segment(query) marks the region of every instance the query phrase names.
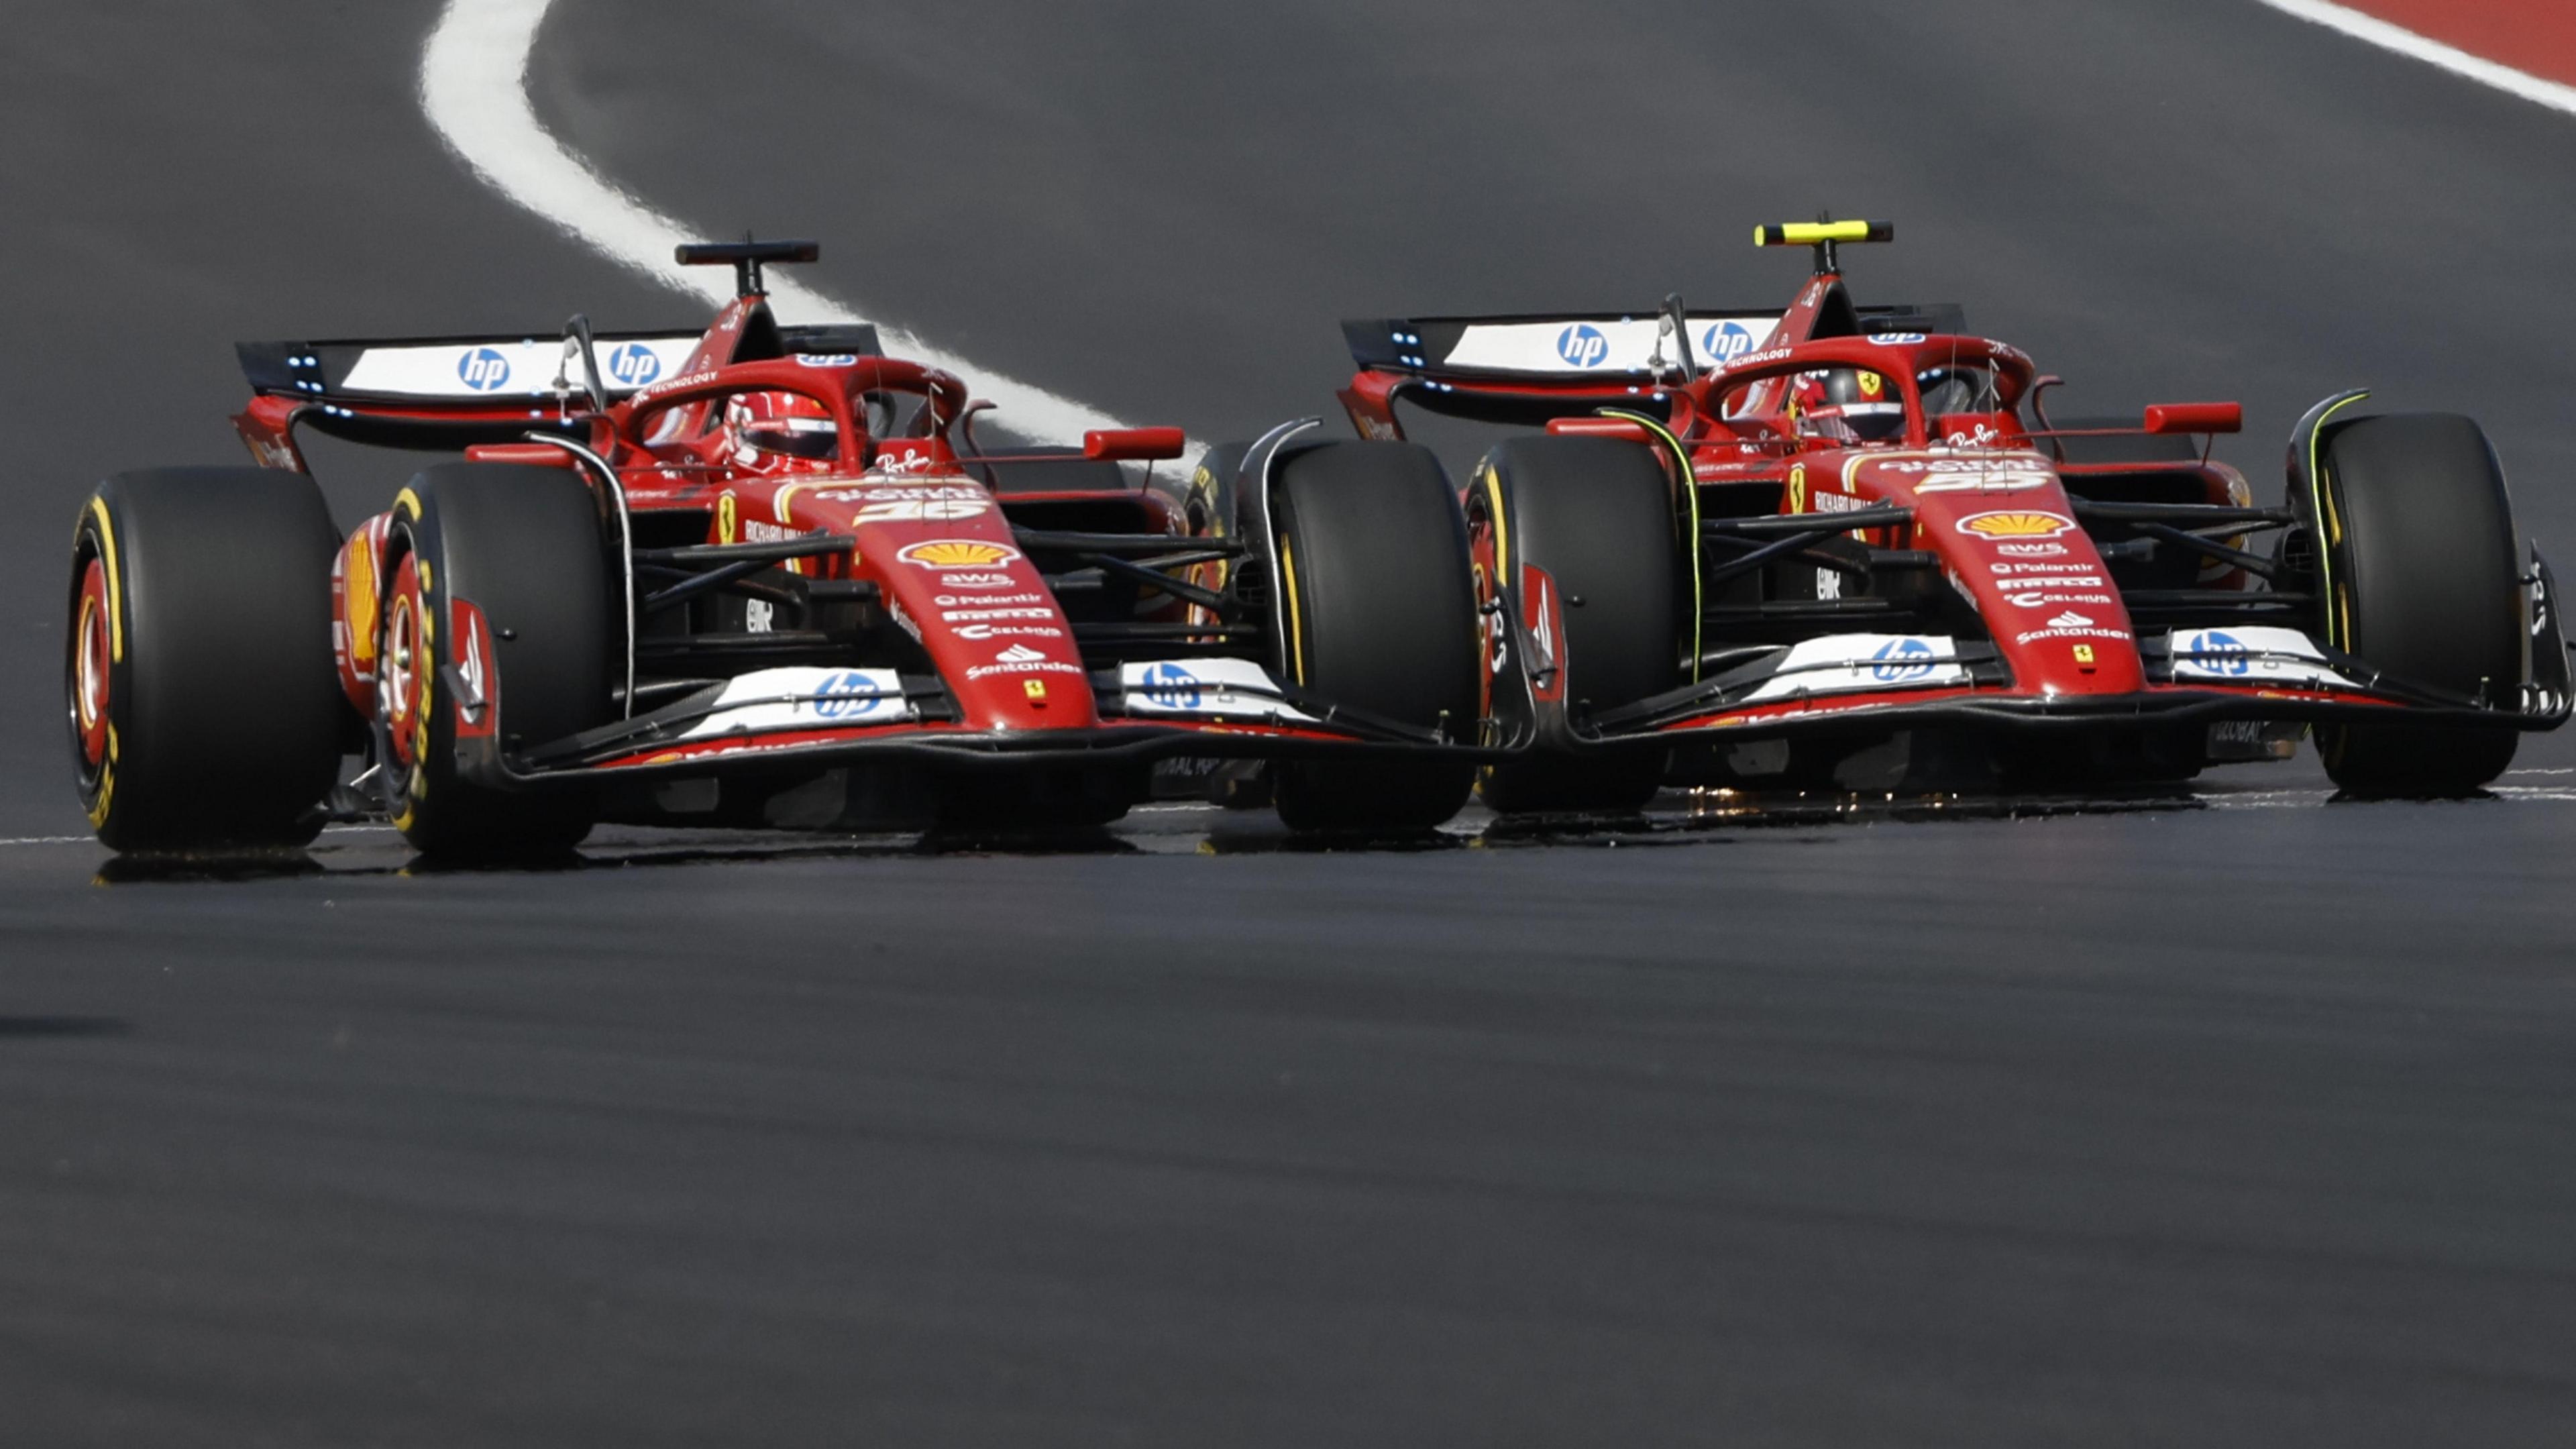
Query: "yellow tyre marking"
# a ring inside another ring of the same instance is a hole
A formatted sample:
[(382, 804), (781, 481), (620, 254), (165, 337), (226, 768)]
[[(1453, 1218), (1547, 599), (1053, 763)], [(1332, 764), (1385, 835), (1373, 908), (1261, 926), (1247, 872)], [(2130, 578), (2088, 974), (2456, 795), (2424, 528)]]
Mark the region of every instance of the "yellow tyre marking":
[(121, 596), (120, 567), (111, 518), (103, 499), (93, 496), (90, 507), (99, 531), (107, 584), (112, 661), (121, 663), (124, 659)]
[(1293, 540), (1284, 534), (1280, 540), (1280, 556), (1283, 590), (1288, 612), (1290, 653), (1288, 663), (1295, 682), (1302, 686), (1306, 682), (1302, 643), (1302, 623), (1293, 556)]

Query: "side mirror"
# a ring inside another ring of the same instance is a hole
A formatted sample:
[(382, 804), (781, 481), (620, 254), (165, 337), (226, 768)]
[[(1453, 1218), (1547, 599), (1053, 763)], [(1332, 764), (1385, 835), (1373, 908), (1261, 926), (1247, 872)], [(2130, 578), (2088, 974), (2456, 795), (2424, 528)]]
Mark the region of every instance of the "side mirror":
[(1146, 461), (1179, 458), (1186, 447), (1185, 431), (1175, 426), (1089, 430), (1084, 435), (1083, 457), (1093, 460), (1125, 460)]
[(2242, 430), (2243, 414), (2241, 403), (2167, 404), (2148, 406), (2144, 411), (2144, 431), (2151, 435), (2236, 433)]

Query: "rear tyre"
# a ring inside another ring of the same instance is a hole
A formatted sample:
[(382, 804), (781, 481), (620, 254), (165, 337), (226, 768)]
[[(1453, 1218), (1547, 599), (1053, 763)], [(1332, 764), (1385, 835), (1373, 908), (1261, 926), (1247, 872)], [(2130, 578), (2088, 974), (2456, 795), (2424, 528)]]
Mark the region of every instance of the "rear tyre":
[[(1463, 522), (1445, 473), (1428, 450), (1407, 444), (1334, 441), (1281, 457), (1270, 497), (1279, 566), (1272, 613), (1283, 677), (1326, 699), (1397, 722), (1458, 732), (1472, 727), (1477, 707), (1475, 617)], [(1273, 800), (1283, 821), (1295, 829), (1424, 830), (1442, 823), (1462, 808), (1474, 784), (1471, 765), (1408, 761), (1312, 759), (1277, 763)]]
[[(1649, 448), (1617, 439), (1540, 436), (1510, 439), (1487, 453), (1467, 503), (1482, 555), (1491, 558), (1490, 591), (1533, 564), (1553, 577), (1564, 606), (1566, 696), (1574, 710), (1595, 712), (1635, 702), (1679, 684), (1683, 624), (1688, 606), (1670, 479)], [(1486, 768), (1482, 796), (1497, 812), (1628, 811), (1642, 807), (1660, 787), (1665, 761), (1661, 752), (1597, 758), (1549, 754)]]
[(76, 531), (65, 683), (77, 787), (100, 841), (116, 851), (149, 853), (293, 848), (314, 838), (340, 761), (341, 701), (332, 664), (330, 570), (339, 539), (315, 482), (304, 474), (256, 468), (181, 468), (119, 473), (95, 490)]
[[(2491, 446), (2473, 419), (2450, 414), (2401, 414), (2363, 419), (2335, 431), (2321, 454), (2327, 591), (2324, 636), (2336, 646), (2399, 678), (2501, 703), (2513, 700), (2524, 678), (2523, 617), (2515, 534), (2503, 473)], [(2519, 743), (2515, 731), (2350, 724), (2317, 727), (2316, 735), (2325, 767), (2336, 784), (2356, 794), (2423, 797), (2469, 794), (2504, 773)]]
[(610, 654), (616, 636), (599, 515), (591, 491), (573, 473), (542, 467), (460, 464), (426, 469), (397, 500), (389, 535), (379, 651), (379, 723), (396, 828), (423, 855), (452, 859), (542, 858), (567, 852), (589, 833), (599, 807), (595, 794), (581, 789), (508, 790), (467, 779), (459, 768), (455, 683), (444, 670), (459, 599), (482, 610), (495, 644), (486, 671), (498, 710), (499, 743), (506, 752), (544, 743), (605, 723), (611, 715)]

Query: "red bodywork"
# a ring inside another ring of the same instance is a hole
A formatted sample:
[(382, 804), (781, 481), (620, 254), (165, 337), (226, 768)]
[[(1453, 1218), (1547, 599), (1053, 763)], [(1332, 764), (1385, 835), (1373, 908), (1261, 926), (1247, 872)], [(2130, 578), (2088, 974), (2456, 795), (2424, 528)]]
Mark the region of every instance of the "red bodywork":
[[(1522, 366), (1445, 362), (1470, 355), (1472, 330), (1555, 327), (1557, 318), (1356, 321), (1344, 324), (1362, 369), (1337, 396), (1362, 438), (1403, 439), (1399, 400), (1453, 416), (1547, 426), (1548, 431), (1625, 438), (1653, 448), (1696, 497), (1690, 519), (1761, 516), (1764, 523), (1863, 510), (1903, 510), (1903, 518), (1846, 535), (1877, 550), (1924, 552), (1983, 624), (1976, 669), (1936, 684), (1928, 667), (1857, 662), (1900, 688), (1794, 688), (1731, 700), (1724, 689), (1674, 690), (1676, 709), (1619, 711), (1605, 723), (1567, 719), (1563, 605), (1543, 570), (1523, 564), (1514, 580), (1496, 577), (1492, 520), (1502, 500), (1479, 512), (1476, 479), (1466, 490), (1486, 627), (1487, 706), (1505, 742), (1579, 748), (1723, 730), (1749, 736), (1854, 726), (1872, 716), (1981, 724), (2309, 718), (2419, 706), (2321, 668), (2294, 684), (2252, 668), (2240, 682), (2191, 666), (2182, 680), (2170, 660), (2198, 661), (2178, 627), (2141, 631), (2097, 539), (2079, 519), (2088, 486), (2112, 482), (2185, 507), (2252, 512), (2253, 494), (2237, 470), (2198, 454), (2109, 462), (2069, 461), (2069, 440), (2237, 431), (2242, 411), (2235, 403), (2161, 404), (2127, 427), (2054, 430), (2025, 418), (2049, 384), (2020, 349), (1990, 339), (1928, 331), (1869, 332), (1835, 271), (1818, 270), (1763, 336), (1717, 366), (1665, 366), (1667, 340), (1697, 325), (1675, 303), (1651, 364), (1581, 375), (1608, 346), (1600, 334), (1638, 319), (1568, 320), (1557, 359), (1531, 354)], [(1796, 388), (1837, 368), (1875, 374), (1904, 406), (1902, 433), (1871, 440), (1803, 426)], [(1967, 367), (1992, 380), (1974, 412), (1931, 412), (1917, 380)], [(2246, 595), (2252, 580), (2241, 566), (2212, 558), (2172, 582), (2210, 596)], [(2188, 634), (2194, 650), (2237, 647), (2223, 626)], [(1699, 686), (1701, 643), (1698, 633), (1683, 643), (1685, 678)]]
[[(644, 738), (536, 767), (486, 748), (486, 782), (529, 786), (548, 776), (707, 771), (735, 758), (774, 766), (783, 753), (826, 760), (894, 744), (919, 758), (998, 754), (1063, 761), (1252, 756), (1345, 748), (1397, 751), (1425, 746), (1319, 720), (1295, 708), (1269, 675), (1203, 709), (1186, 673), (1158, 709), (1141, 708), (1120, 681), (1121, 656), (1083, 648), (1075, 615), (1024, 543), (1033, 527), (1061, 550), (1069, 537), (1169, 536), (1176, 551), (1189, 546), (1177, 490), (1123, 477), (1115, 462), (1177, 457), (1185, 445), (1180, 428), (1096, 430), (1080, 449), (982, 455), (973, 445), (974, 402), (959, 377), (910, 361), (844, 351), (741, 357), (745, 338), (781, 335), (757, 292), (728, 304), (683, 361), (604, 408), (566, 390), (531, 401), (358, 395), (325, 376), (325, 361), (346, 379), (356, 368), (320, 354), (369, 344), (258, 344), (253, 379), (263, 389), (233, 421), (255, 458), (269, 466), (303, 470), (298, 425), (373, 441), (413, 428), (460, 440), (467, 461), (566, 468), (601, 490), (604, 470), (616, 480), (601, 509), (640, 547), (753, 545), (824, 537), (848, 542), (775, 565), (856, 600), (864, 617), (910, 636), (904, 709), (857, 709), (864, 722), (768, 717), (704, 738)], [(389, 558), (392, 512), (362, 522), (343, 544), (333, 571), (335, 664), (350, 706), (387, 727), (396, 756), (414, 736), (429, 681), (402, 673), (389, 639), (420, 624), (404, 611), (422, 595), (409, 558)], [(837, 433), (831, 457), (809, 460), (751, 455), (724, 424), (728, 397), (789, 394), (817, 404)], [(1181, 670), (1225, 651), (1189, 631), (1195, 616), (1184, 597), (1145, 585), (1111, 623), (1170, 640)], [(487, 650), (470, 664), (472, 690), (495, 707), (458, 711), (457, 738), (490, 744), (509, 682), (485, 677)], [(1010, 464), (1090, 466), (1072, 485), (995, 481)], [(929, 675), (943, 697), (934, 708), (912, 709), (913, 679)], [(486, 625), (460, 616), (439, 634), (470, 645)], [(628, 679), (656, 639), (640, 625), (629, 646)], [(1209, 567), (1210, 554), (1171, 566), (1183, 582)], [(1130, 646), (1124, 664), (1157, 658), (1152, 645)], [(473, 357), (473, 339), (446, 339), (447, 350)], [(1232, 656), (1269, 669), (1257, 645)], [(1196, 717), (1177, 716), (1171, 698), (1187, 698)]]

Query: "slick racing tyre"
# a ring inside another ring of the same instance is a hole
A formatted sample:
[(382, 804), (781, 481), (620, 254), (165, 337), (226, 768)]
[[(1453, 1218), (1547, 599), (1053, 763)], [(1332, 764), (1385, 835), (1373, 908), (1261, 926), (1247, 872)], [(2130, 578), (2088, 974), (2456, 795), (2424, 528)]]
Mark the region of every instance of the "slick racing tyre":
[[(1415, 445), (1352, 441), (1303, 448), (1278, 460), (1270, 501), (1279, 570), (1272, 613), (1283, 678), (1323, 699), (1392, 721), (1464, 734), (1475, 726), (1477, 699), (1473, 594), (1458, 503), (1436, 458)], [(1282, 760), (1275, 774), (1274, 804), (1285, 824), (1298, 829), (1424, 830), (1443, 822), (1462, 808), (1473, 786), (1472, 766), (1411, 760)]]
[[(1688, 605), (1670, 480), (1654, 453), (1637, 443), (1607, 438), (1536, 436), (1510, 439), (1491, 450), (1480, 465), (1467, 505), (1479, 558), (1488, 561), (1484, 590), (1495, 593), (1533, 564), (1553, 578), (1563, 604), (1565, 695), (1574, 717), (1635, 702), (1674, 687), (1681, 679), (1682, 628)], [(1548, 754), (1487, 768), (1481, 784), (1484, 801), (1497, 812), (1626, 811), (1644, 806), (1660, 785), (1665, 760), (1659, 751), (1597, 759)]]
[(332, 665), (330, 574), (337, 538), (322, 494), (306, 474), (254, 468), (179, 468), (123, 473), (107, 479), (92, 495), (75, 533), (65, 685), (78, 789), (100, 841), (116, 851), (151, 853), (293, 848), (314, 838), (339, 765), (345, 714)]
[[(512, 790), (467, 778), (460, 765), (458, 683), (477, 671), (497, 716), (496, 746), (511, 753), (598, 726), (611, 715), (610, 656), (617, 637), (598, 509), (582, 479), (562, 469), (458, 463), (424, 470), (398, 498), (389, 530), (379, 622), (377, 726), (381, 764), (395, 825), (423, 856), (455, 859), (536, 858), (566, 853), (589, 833), (599, 804), (594, 793), (578, 789)], [(458, 602), (472, 603), (488, 624), (491, 658), (473, 659), (458, 636)]]
[[(2515, 703), (2524, 675), (2523, 618), (2514, 526), (2502, 470), (2489, 443), (2473, 419), (2449, 414), (2400, 414), (2356, 420), (2331, 434), (2320, 459), (2325, 605), (2323, 634), (2329, 643), (2396, 677), (2502, 705)], [(2513, 731), (2342, 724), (2316, 728), (2323, 765), (2336, 784), (2359, 795), (2448, 796), (2470, 793), (2504, 773), (2519, 740)]]

